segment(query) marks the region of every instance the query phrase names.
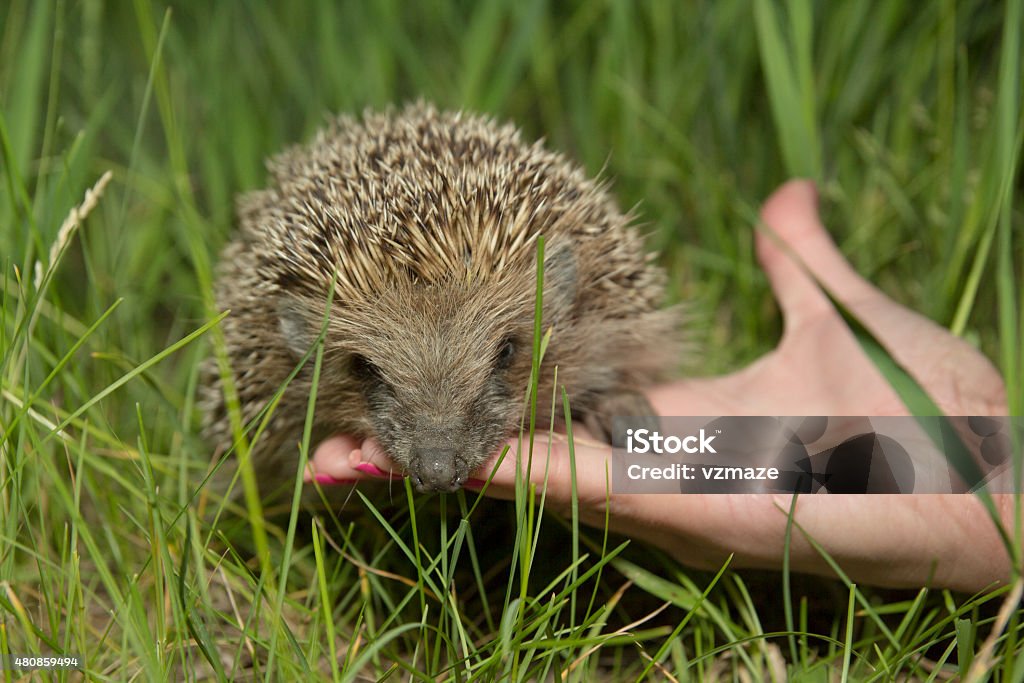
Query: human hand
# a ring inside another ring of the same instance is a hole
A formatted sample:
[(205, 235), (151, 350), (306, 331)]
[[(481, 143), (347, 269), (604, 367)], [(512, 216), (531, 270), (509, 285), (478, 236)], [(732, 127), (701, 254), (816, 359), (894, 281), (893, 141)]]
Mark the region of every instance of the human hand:
[[(819, 221), (814, 184), (795, 180), (780, 188), (764, 205), (761, 216), (780, 242), (803, 262), (810, 274), (767, 234), (757, 234), (757, 252), (784, 315), (784, 333), (777, 348), (746, 368), (726, 376), (679, 381), (650, 390), (648, 396), (659, 415), (905, 415), (905, 406), (868, 358), (818, 283), (851, 312), (949, 415), (1007, 414), (1003, 379), (981, 353), (930, 320), (897, 304), (859, 276), (841, 255)], [(979, 500), (972, 495), (944, 495), (804, 495), (797, 500), (794, 522), (829, 553), (853, 581), (893, 587), (931, 585), (974, 591), (1010, 577), (1010, 561), (994, 525)], [(574, 430), (578, 502), (582, 522), (603, 526), (607, 506), (612, 529), (659, 546), (687, 565), (713, 569), (734, 554), (733, 567), (781, 568), (790, 496), (785, 494), (731, 495), (628, 495), (607, 493), (612, 449)], [(314, 469), (346, 480), (391, 471), (386, 458), (373, 440), (360, 444), (344, 436), (323, 442), (314, 457)], [(546, 505), (565, 512), (573, 500), (567, 442), (555, 436), (549, 462), (544, 438), (535, 445), (531, 480), (547, 486)], [(789, 564), (794, 570), (829, 575), (832, 570), (802, 533), (793, 531)], [(516, 460), (507, 456), (493, 473), (485, 494), (505, 498), (515, 496)], [(1007, 528), (1012, 529), (1012, 496), (995, 496)], [(491, 470), (476, 473), (485, 480)]]

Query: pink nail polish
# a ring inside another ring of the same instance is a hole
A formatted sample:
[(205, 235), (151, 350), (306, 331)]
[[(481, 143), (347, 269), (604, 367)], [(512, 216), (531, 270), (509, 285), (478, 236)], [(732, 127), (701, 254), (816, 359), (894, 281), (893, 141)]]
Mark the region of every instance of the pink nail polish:
[(463, 484), (464, 488), (476, 490), (481, 490), (487, 481), (475, 478), (469, 478)]
[(368, 475), (380, 478), (392, 478), (392, 475), (384, 471), (372, 463), (366, 462), (357, 465), (353, 468)]

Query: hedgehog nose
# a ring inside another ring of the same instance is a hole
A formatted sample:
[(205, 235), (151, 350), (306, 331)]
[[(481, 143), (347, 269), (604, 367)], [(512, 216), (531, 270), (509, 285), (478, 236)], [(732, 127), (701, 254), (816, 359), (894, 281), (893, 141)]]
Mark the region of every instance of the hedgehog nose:
[(437, 448), (415, 449), (411, 471), (414, 483), (421, 492), (446, 491), (453, 491), (458, 489), (465, 479), (458, 473), (456, 465), (456, 453), (453, 449)]

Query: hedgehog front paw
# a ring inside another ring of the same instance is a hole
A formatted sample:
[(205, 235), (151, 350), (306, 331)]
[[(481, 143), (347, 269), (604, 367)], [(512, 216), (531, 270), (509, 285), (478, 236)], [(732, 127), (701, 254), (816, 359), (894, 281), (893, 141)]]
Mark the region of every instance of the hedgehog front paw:
[(625, 390), (605, 395), (599, 399), (592, 409), (585, 412), (583, 416), (584, 425), (596, 436), (618, 448), (626, 448), (624, 429), (617, 434), (613, 429), (613, 421), (615, 417), (629, 418), (628, 425), (634, 429), (647, 429), (654, 432), (660, 429), (660, 420), (647, 398), (640, 391)]

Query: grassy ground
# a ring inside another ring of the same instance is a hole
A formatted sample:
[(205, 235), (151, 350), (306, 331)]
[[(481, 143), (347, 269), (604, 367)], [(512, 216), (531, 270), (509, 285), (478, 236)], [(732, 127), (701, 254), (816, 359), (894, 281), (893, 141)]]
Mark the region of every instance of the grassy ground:
[[(251, 663), (254, 678), (281, 681), (308, 674), (400, 680), (663, 678), (692, 679), (944, 679), (966, 670), (981, 650), (1000, 596), (971, 598), (934, 591), (893, 595), (816, 582), (794, 591), (792, 619), (780, 617), (780, 575), (699, 574), (592, 530), (582, 533), (580, 555), (566, 552), (562, 524), (519, 505), (476, 508), (475, 496), (397, 499), (354, 520), (328, 515), (270, 527), (270, 555), (260, 567), (230, 514), (213, 527), (201, 508), (215, 503), (196, 490), (211, 449), (197, 437), (196, 375), (216, 312), (210, 297), (211, 264), (232, 231), (233, 196), (263, 182), (263, 157), (311, 134), (331, 111), (354, 111), (423, 96), (445, 106), (490, 111), (608, 175), (623, 206), (637, 205), (672, 276), (674, 297), (693, 302), (703, 372), (732, 369), (771, 348), (779, 332), (777, 313), (751, 251), (757, 205), (775, 186), (794, 174), (818, 179), (828, 223), (856, 267), (892, 295), (978, 345), (1004, 371), (1016, 415), (1024, 403), (1022, 340), (1021, 46), (1022, 2), (740, 1), (672, 3), (506, 1), (330, 3), (179, 3), (7, 0), (0, 13), (0, 652), (81, 652), (91, 678), (157, 680), (234, 674)], [(989, 656), (995, 680), (1024, 680), (1017, 612)], [(113, 174), (85, 222), (61, 224), (107, 171)], [(515, 562), (487, 540), (519, 518)]]

